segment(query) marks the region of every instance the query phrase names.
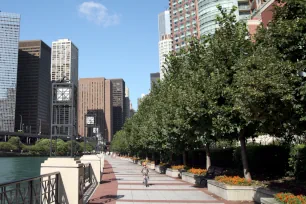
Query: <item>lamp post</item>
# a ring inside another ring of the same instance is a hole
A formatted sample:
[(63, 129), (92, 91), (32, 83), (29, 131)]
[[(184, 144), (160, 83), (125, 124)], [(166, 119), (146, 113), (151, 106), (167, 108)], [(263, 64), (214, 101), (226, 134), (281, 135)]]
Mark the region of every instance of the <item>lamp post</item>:
[(24, 131), (23, 130), (23, 128), (22, 121), (23, 123), (22, 119), (22, 115), (20, 115), (21, 120), (20, 123), (20, 130)]

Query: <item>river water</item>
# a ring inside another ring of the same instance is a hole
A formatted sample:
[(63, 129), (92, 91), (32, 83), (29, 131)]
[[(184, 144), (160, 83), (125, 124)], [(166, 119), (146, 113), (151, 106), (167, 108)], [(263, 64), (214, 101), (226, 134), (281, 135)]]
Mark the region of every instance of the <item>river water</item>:
[(40, 175), (40, 165), (49, 157), (0, 157), (0, 184), (5, 182), (9, 182), (26, 178), (38, 176)]

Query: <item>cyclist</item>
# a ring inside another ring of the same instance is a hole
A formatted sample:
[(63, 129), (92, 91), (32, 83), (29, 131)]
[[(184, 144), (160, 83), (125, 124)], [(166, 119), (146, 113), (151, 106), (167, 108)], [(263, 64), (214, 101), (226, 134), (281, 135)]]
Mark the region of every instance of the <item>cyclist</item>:
[[(147, 182), (146, 183), (146, 187), (148, 187), (147, 183), (148, 181), (149, 175), (148, 177), (149, 170), (146, 166), (145, 162), (144, 164), (143, 162), (143, 170), (142, 168), (141, 172), (143, 175), (143, 183)], [(146, 178), (146, 182), (145, 180)]]

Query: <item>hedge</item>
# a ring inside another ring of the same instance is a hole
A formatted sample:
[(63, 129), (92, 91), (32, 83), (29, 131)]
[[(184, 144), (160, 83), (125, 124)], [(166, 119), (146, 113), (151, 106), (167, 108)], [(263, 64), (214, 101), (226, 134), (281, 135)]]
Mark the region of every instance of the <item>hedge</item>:
[(291, 148), (290, 155), (289, 164), (292, 169), (292, 172), (294, 176), (295, 176), (297, 180), (306, 180), (306, 145), (304, 144), (302, 145), (297, 145)]

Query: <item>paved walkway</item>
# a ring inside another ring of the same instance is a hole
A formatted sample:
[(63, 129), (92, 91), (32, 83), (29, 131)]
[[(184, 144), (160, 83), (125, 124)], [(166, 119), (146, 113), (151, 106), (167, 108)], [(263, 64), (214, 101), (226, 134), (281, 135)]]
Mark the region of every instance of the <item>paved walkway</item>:
[(190, 203), (192, 204), (200, 203), (215, 204), (228, 203), (230, 202), (225, 202), (209, 194), (206, 189), (193, 187), (191, 184), (157, 173), (152, 169), (149, 174), (150, 177), (149, 182), (150, 186), (146, 187), (142, 184), (141, 167), (132, 163), (118, 159), (114, 159), (107, 157), (105, 164), (104, 173), (102, 178), (104, 183), (99, 186), (88, 203), (92, 204), (100, 203), (115, 204), (166, 204)]

